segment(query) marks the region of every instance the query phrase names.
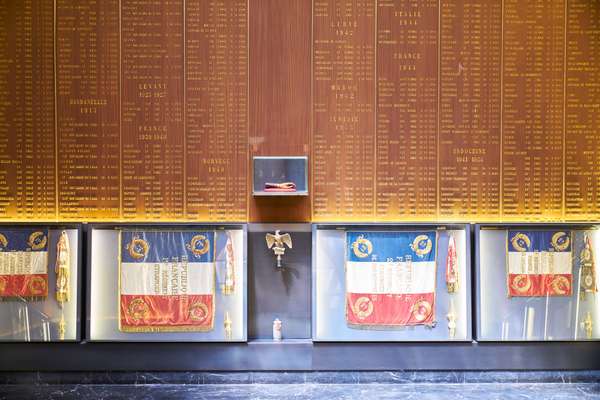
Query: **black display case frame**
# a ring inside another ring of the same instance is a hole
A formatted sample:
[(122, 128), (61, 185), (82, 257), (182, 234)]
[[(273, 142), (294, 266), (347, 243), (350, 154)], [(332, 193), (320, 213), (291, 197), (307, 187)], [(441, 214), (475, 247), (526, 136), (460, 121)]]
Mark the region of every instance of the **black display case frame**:
[[(19, 346), (23, 345), (46, 344), (73, 343), (77, 343), (83, 338), (82, 319), (84, 316), (82, 315), (84, 294), (83, 291), (83, 282), (85, 282), (84, 262), (85, 258), (84, 249), (84, 232), (83, 224), (67, 222), (62, 223), (51, 221), (46, 222), (42, 221), (40, 222), (36, 221), (31, 223), (19, 221), (17, 222), (0, 222), (0, 228), (4, 227), (11, 228), (29, 228), (33, 227), (44, 228), (48, 228), (54, 230), (66, 229), (73, 230), (77, 230), (77, 253), (78, 257), (77, 262), (77, 285), (78, 289), (76, 299), (76, 310), (78, 318), (78, 323), (76, 333), (76, 338), (73, 340), (66, 340), (62, 342), (53, 341), (47, 342), (33, 341), (35, 342), (27, 342), (12, 340), (0, 340), (0, 355), (3, 345), (13, 344)], [(54, 266), (53, 262), (49, 259), (48, 270)], [(49, 293), (48, 296), (54, 295)]]
[[(316, 286), (317, 272), (317, 231), (322, 230), (363, 231), (415, 231), (424, 230), (440, 232), (445, 231), (465, 231), (465, 246), (466, 252), (465, 256), (466, 313), (466, 337), (454, 340), (445, 340), (439, 339), (425, 340), (406, 340), (398, 339), (392, 343), (417, 343), (428, 342), (447, 343), (468, 342), (472, 342), (472, 299), (470, 287), (472, 287), (471, 230), (470, 224), (458, 223), (439, 224), (437, 223), (424, 223), (408, 224), (387, 222), (385, 223), (319, 223), (313, 224), (312, 235), (312, 322), (312, 337), (315, 342), (328, 342), (332, 343), (341, 342), (334, 339), (317, 339), (317, 331), (315, 320), (317, 317), (317, 312), (316, 299), (318, 295)], [(370, 343), (372, 341), (366, 339), (358, 340), (358, 339), (353, 342), (361, 342)], [(437, 318), (439, 319), (445, 319), (445, 314)], [(383, 341), (374, 339), (372, 342), (382, 342)], [(436, 293), (436, 304), (439, 298)], [(352, 342), (352, 340), (344, 340), (347, 342)]]
[[(243, 223), (213, 223), (209, 222), (187, 223), (175, 223), (130, 222), (126, 223), (94, 223), (86, 225), (86, 280), (85, 297), (86, 301), (85, 328), (85, 333), (84, 337), (86, 342), (137, 343), (133, 341), (107, 340), (93, 340), (90, 335), (91, 317), (91, 302), (92, 284), (91, 279), (92, 257), (92, 242), (91, 233), (97, 229), (111, 230), (124, 229), (130, 230), (135, 229), (148, 230), (171, 229), (218, 230), (235, 229), (242, 230), (246, 241), (247, 242), (247, 224)], [(244, 310), (244, 324), (247, 324), (247, 293), (246, 291), (244, 302), (246, 305), (246, 310)], [(247, 244), (245, 244), (244, 249), (243, 260), (247, 260)], [(145, 341), (149, 343), (170, 343), (162, 340), (155, 341)], [(220, 341), (216, 340), (211, 343), (220, 343), (233, 344), (232, 342)], [(244, 272), (244, 281), (247, 281), (247, 266)], [(188, 341), (182, 341), (182, 343), (191, 343)], [(245, 337), (247, 339), (247, 329)]]
[(582, 222), (540, 223), (530, 223), (511, 222), (509, 223), (490, 223), (474, 224), (473, 235), (474, 233), (474, 250), (473, 255), (474, 259), (473, 280), (473, 304), (475, 312), (473, 314), (473, 328), (474, 338), (480, 343), (510, 343), (517, 344), (538, 342), (536, 343), (547, 344), (552, 342), (563, 343), (568, 346), (574, 343), (589, 342), (595, 342), (600, 351), (600, 341), (595, 339), (578, 341), (572, 340), (554, 340), (550, 341), (538, 340), (517, 340), (513, 339), (504, 341), (483, 338), (481, 332), (481, 319), (479, 316), (480, 311), (478, 306), (481, 300), (481, 287), (480, 283), (481, 275), (481, 256), (480, 233), (483, 230), (524, 230), (528, 229), (535, 230), (545, 229), (550, 230), (558, 230), (573, 229), (577, 230), (594, 229), (598, 229), (600, 225), (590, 222)]
[[(379, 342), (338, 342), (314, 343), (309, 339), (291, 339), (280, 342), (250, 338), (247, 343), (173, 343), (91, 342), (84, 340), (78, 343), (0, 343), (0, 371), (242, 371), (270, 371), (435, 370), (581, 370), (600, 369), (600, 344), (596, 342), (471, 342)], [(87, 268), (81, 268), (81, 278), (85, 285), (80, 285), (80, 310), (87, 310), (88, 280)], [(207, 222), (203, 223), (148, 223), (153, 226), (245, 225), (235, 223), (219, 224)], [(142, 223), (112, 223), (104, 224), (83, 225), (83, 239), (80, 243), (86, 242), (90, 227), (98, 225), (127, 226), (142, 226)], [(428, 226), (450, 226), (454, 223), (438, 223), (428, 224), (402, 223), (393, 224), (419, 229)], [(471, 230), (471, 255), (477, 255), (474, 237), (479, 228), (476, 224)], [(472, 259), (472, 294), (477, 278), (477, 259)], [(80, 336), (86, 338), (87, 317), (80, 314), (81, 327)], [(35, 223), (41, 225), (72, 226), (68, 223)], [(88, 260), (89, 252), (84, 246), (81, 260)], [(473, 326), (476, 322), (476, 307), (472, 306)], [(524, 224), (488, 224), (504, 226), (523, 226)], [(539, 228), (543, 224), (533, 224)]]

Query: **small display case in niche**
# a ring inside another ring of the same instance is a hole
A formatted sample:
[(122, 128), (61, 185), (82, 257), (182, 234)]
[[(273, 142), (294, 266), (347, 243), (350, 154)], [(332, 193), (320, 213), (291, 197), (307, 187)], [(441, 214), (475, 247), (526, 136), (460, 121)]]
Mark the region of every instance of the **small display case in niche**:
[(394, 224), (370, 224), (364, 225), (318, 224), (313, 226), (313, 341), (471, 341), (470, 276), (470, 237), (468, 225)]
[(153, 225), (101, 225), (91, 226), (90, 231), (88, 338), (93, 341), (203, 341), (239, 342), (247, 340), (246, 243), (246, 225), (175, 225), (171, 224)]
[(534, 224), (514, 225), (503, 224), (499, 225), (477, 225), (475, 229), (476, 244), (477, 330), (477, 341), (553, 341), (598, 340), (600, 336), (600, 310), (598, 306), (597, 279), (597, 265), (600, 252), (600, 225), (588, 224)]
[(308, 182), (307, 157), (301, 156), (270, 157), (253, 157), (253, 196), (308, 196)]
[(80, 337), (79, 301), (81, 226), (74, 224), (65, 225), (51, 224), (1, 224), (0, 229), (0, 341), (39, 342), (78, 341)]

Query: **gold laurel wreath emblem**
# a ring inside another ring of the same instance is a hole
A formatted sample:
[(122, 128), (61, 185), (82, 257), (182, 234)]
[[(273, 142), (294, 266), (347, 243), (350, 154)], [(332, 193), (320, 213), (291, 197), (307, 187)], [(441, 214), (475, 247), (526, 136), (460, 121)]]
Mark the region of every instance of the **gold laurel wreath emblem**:
[(354, 313), (357, 318), (362, 320), (367, 318), (373, 313), (374, 307), (373, 303), (371, 299), (363, 296), (358, 298), (354, 303), (352, 308)]
[(563, 295), (568, 294), (570, 290), (570, 283), (568, 279), (566, 277), (562, 276), (555, 276), (552, 280), (550, 284), (554, 294)]
[(42, 278), (38, 276), (34, 276), (29, 280), (28, 287), (29, 291), (33, 296), (42, 295), (45, 293), (46, 287), (46, 281)]
[(129, 253), (132, 258), (137, 260), (145, 258), (148, 253), (149, 249), (149, 245), (147, 241), (138, 237), (133, 237), (130, 243), (126, 247)]
[(8, 246), (8, 240), (5, 235), (0, 233), (0, 251), (2, 250)]
[(411, 309), (411, 312), (414, 318), (419, 322), (425, 321), (431, 314), (432, 310), (432, 306), (428, 301), (424, 300), (419, 300), (414, 303)]
[(150, 311), (149, 306), (143, 298), (136, 298), (132, 300), (128, 307), (128, 315), (132, 320), (133, 322), (137, 323), (147, 319), (149, 315)]
[(352, 244), (352, 249), (355, 256), (359, 258), (363, 258), (367, 257), (371, 254), (373, 250), (373, 246), (371, 241), (367, 239), (360, 235)]
[(511, 239), (511, 243), (513, 247), (516, 251), (522, 252), (526, 252), (527, 250), (531, 245), (531, 241), (529, 237), (525, 234), (523, 233), (518, 233)]
[(47, 241), (47, 237), (46, 236), (43, 232), (37, 231), (38, 232), (33, 232), (29, 237), (27, 245), (33, 250), (39, 250), (43, 249), (46, 245)]
[(427, 255), (431, 252), (432, 248), (432, 242), (430, 238), (426, 235), (418, 235), (410, 246), (413, 251), (414, 251), (416, 255), (421, 256)]
[(514, 276), (511, 282), (511, 287), (519, 293), (524, 293), (528, 292), (531, 288), (532, 286), (532, 282), (528, 275), (523, 274), (519, 274), (519, 275)]
[(209, 315), (209, 310), (207, 305), (201, 302), (197, 302), (193, 304), (189, 307), (189, 311), (190, 319), (194, 321), (201, 322), (205, 320)]
[[(187, 247), (194, 255), (194, 256), (199, 257), (207, 253), (210, 249), (210, 242), (206, 236), (201, 234), (199, 235), (195, 235), (191, 240)], [(200, 247), (197, 245), (201, 245)]]
[(563, 251), (567, 249), (569, 247), (570, 243), (570, 239), (568, 235), (564, 232), (557, 232), (552, 236), (551, 243), (552, 247), (557, 251)]

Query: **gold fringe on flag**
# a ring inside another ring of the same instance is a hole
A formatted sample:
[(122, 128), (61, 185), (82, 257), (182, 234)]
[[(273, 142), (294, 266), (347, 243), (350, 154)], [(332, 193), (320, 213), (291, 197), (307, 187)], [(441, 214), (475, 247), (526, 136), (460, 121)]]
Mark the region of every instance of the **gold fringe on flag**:
[(70, 289), (69, 284), (70, 276), (69, 265), (70, 267), (69, 246), (68, 237), (66, 231), (62, 231), (57, 244), (57, 252), (55, 269), (56, 277), (56, 300), (62, 308), (63, 303), (69, 301), (70, 297)]

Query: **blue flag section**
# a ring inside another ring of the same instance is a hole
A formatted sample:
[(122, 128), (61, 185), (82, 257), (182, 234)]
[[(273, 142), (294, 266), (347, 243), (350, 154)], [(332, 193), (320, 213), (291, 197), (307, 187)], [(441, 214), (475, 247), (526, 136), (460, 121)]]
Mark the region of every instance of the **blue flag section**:
[(436, 259), (437, 241), (436, 231), (409, 232), (397, 232), (350, 231), (346, 233), (347, 260), (353, 262), (387, 262), (403, 260), (410, 258), (414, 261), (433, 261)]
[(21, 252), (26, 251), (39, 251), (44, 252), (48, 250), (48, 229), (30, 228), (26, 228), (22, 229), (12, 229), (0, 230), (0, 251), (17, 251)]
[(179, 259), (183, 257), (187, 257), (189, 262), (213, 262), (215, 258), (215, 231), (121, 231), (121, 261), (124, 263), (158, 263), (166, 260), (170, 261), (174, 258)]
[(514, 230), (509, 230), (507, 247), (509, 252), (571, 252), (572, 240), (572, 231), (548, 230), (534, 230), (528, 231), (522, 230), (518, 231)]

